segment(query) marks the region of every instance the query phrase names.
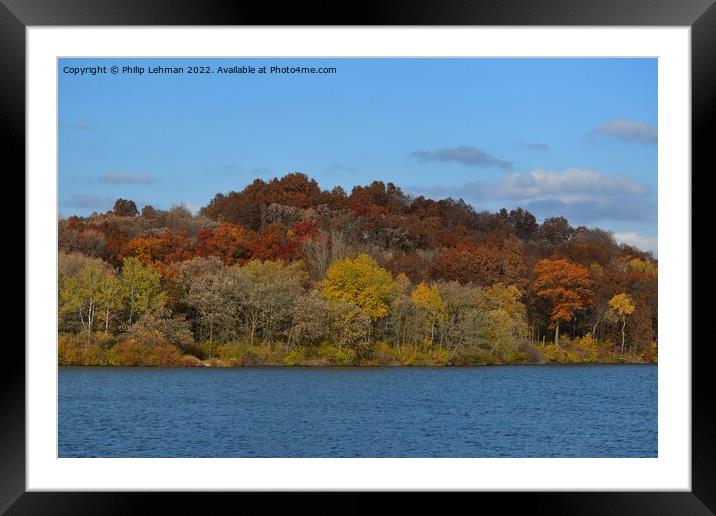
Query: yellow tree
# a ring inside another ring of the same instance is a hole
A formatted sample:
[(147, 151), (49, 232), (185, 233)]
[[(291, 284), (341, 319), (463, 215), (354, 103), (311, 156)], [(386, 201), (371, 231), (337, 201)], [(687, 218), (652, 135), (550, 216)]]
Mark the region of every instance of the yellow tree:
[(642, 260), (638, 258), (633, 258), (627, 262), (627, 267), (637, 272), (651, 276), (657, 276), (658, 270), (656, 262), (649, 260)]
[(528, 329), (526, 307), (521, 301), (522, 293), (516, 286), (498, 283), (483, 290), (478, 305), (481, 323), (480, 335), (491, 347), (491, 353), (495, 353), (503, 358), (508, 357), (510, 353), (517, 350), (519, 342), (527, 337)]
[(413, 291), (411, 295), (411, 299), (418, 312), (430, 326), (430, 345), (433, 344), (436, 324), (445, 319), (445, 305), (443, 301), (437, 285), (433, 284), (429, 286), (422, 281)]
[(363, 253), (354, 258), (348, 258), (334, 261), (328, 269), (325, 280), (320, 283), (321, 292), (328, 301), (339, 301), (351, 303), (357, 306), (370, 321), (375, 321), (388, 315), (390, 304), (396, 292), (396, 284), (390, 272), (382, 268), (367, 254)]
[(622, 331), (622, 336), (621, 353), (624, 353), (625, 339), (625, 330), (626, 316), (632, 314), (635, 310), (635, 305), (632, 299), (628, 294), (620, 293), (611, 298), (608, 303), (611, 310), (614, 315), (621, 320), (622, 324), (621, 333)]

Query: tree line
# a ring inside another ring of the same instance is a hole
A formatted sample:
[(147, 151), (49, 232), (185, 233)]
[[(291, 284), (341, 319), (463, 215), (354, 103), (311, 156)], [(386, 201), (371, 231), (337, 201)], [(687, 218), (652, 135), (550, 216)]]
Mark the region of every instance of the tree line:
[(339, 187), (325, 191), (304, 174), (294, 173), (268, 181), (258, 179), (241, 191), (217, 195), (194, 216), (182, 206), (163, 211), (147, 205), (140, 210), (132, 200), (118, 199), (111, 211), (59, 220), (59, 299), (60, 363), (72, 364), (175, 365), (357, 365), (655, 361), (657, 354), (657, 262), (650, 254), (615, 242), (611, 234), (596, 228), (572, 227), (564, 217), (549, 218), (540, 223), (525, 209), (478, 212), (463, 200), (411, 198), (390, 182), (354, 187), (349, 195)]

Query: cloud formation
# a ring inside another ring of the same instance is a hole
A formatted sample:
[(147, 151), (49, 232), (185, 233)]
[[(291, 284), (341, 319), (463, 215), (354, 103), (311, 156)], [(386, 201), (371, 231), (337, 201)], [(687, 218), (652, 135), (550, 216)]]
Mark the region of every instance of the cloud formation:
[(647, 125), (642, 122), (638, 122), (621, 118), (600, 124), (592, 129), (590, 135), (606, 135), (623, 141), (647, 143), (656, 143), (658, 139), (658, 132), (656, 127)]
[(151, 184), (155, 182), (155, 178), (149, 175), (141, 174), (126, 174), (110, 172), (97, 178), (98, 182), (112, 184)]
[(504, 178), (501, 182), (501, 193), (504, 198), (514, 199), (537, 198), (556, 195), (563, 199), (590, 198), (595, 196), (620, 194), (641, 195), (646, 193), (646, 188), (634, 180), (597, 171), (593, 171), (577, 168), (560, 171), (546, 171), (538, 169), (525, 173), (513, 174)]
[(550, 146), (546, 143), (534, 142), (520, 142), (520, 145), (530, 150), (544, 151), (548, 151)]
[(512, 169), (512, 162), (499, 159), (473, 146), (457, 146), (459, 147), (440, 149), (429, 151), (422, 150), (411, 153), (411, 156), (422, 162), (456, 162), (467, 166), (484, 167), (494, 166), (508, 170)]
[(109, 210), (113, 205), (113, 200), (108, 198), (102, 198), (94, 194), (79, 193), (81, 194), (74, 194), (63, 200), (61, 203), (64, 206), (84, 209), (99, 210)]
[(461, 198), (478, 207), (492, 201), (498, 201), (527, 209), (540, 217), (563, 216), (578, 224), (587, 224), (603, 220), (636, 221), (656, 221), (656, 206), (645, 186), (631, 179), (598, 171), (575, 168), (561, 171), (534, 170), (530, 172), (511, 174), (494, 183), (479, 181), (466, 183), (461, 186), (447, 187), (443, 186), (411, 187), (405, 189), (414, 194), (440, 198), (447, 197)]

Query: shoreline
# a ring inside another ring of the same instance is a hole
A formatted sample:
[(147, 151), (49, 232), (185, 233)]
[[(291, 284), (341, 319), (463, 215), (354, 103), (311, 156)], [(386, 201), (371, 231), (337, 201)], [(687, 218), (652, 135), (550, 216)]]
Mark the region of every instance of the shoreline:
[(342, 347), (327, 343), (311, 347), (300, 346), (289, 348), (284, 345), (263, 343), (249, 344), (240, 342), (215, 344), (205, 343), (194, 343), (191, 351), (183, 350), (159, 337), (140, 340), (132, 336), (119, 341), (99, 340), (89, 343), (80, 342), (76, 337), (61, 335), (58, 343), (57, 362), (59, 366), (99, 367), (177, 367), (198, 368), (309, 367), (317, 368), (354, 367), (374, 368), (379, 367), (460, 367), (534, 365), (570, 365), (583, 364), (600, 365), (649, 364), (658, 362), (658, 353), (621, 353), (614, 351), (612, 343), (587, 339), (563, 340), (564, 345), (557, 348), (553, 344), (537, 345), (527, 342), (519, 343), (517, 349), (507, 353), (499, 353), (474, 345), (456, 349), (406, 346), (400, 349), (381, 341), (363, 349)]
[(193, 365), (123, 365), (101, 364), (86, 364), (82, 365), (72, 364), (58, 364), (58, 368), (103, 368), (154, 369), (347, 369), (351, 368), (362, 369), (428, 369), (489, 367), (521, 367), (544, 366), (639, 366), (647, 365), (658, 366), (658, 362), (555, 362), (521, 363), (489, 364), (481, 363), (452, 365), (432, 364), (410, 365), (401, 364), (391, 365), (340, 365), (336, 364), (326, 365), (312, 365), (308, 364), (292, 365), (271, 364), (259, 365), (213, 365), (209, 364)]

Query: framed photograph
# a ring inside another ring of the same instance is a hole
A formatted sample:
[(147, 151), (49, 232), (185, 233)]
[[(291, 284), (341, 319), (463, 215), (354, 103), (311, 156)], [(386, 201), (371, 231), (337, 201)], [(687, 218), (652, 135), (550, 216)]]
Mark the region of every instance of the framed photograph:
[(710, 1), (654, 6), (644, 1), (489, 5), (382, 3), (347, 20), (330, 11), (270, 13), (255, 6), (107, 3), (2, 1), (3, 133), (26, 178), (26, 350), (11, 349), (4, 387), (1, 508), (13, 514), (139, 511), (154, 492), (341, 491), (461, 491), (504, 498), (505, 505), (548, 513), (710, 514), (714, 507), (713, 423), (708, 416), (709, 347), (692, 343), (692, 173), (713, 135), (716, 8)]

